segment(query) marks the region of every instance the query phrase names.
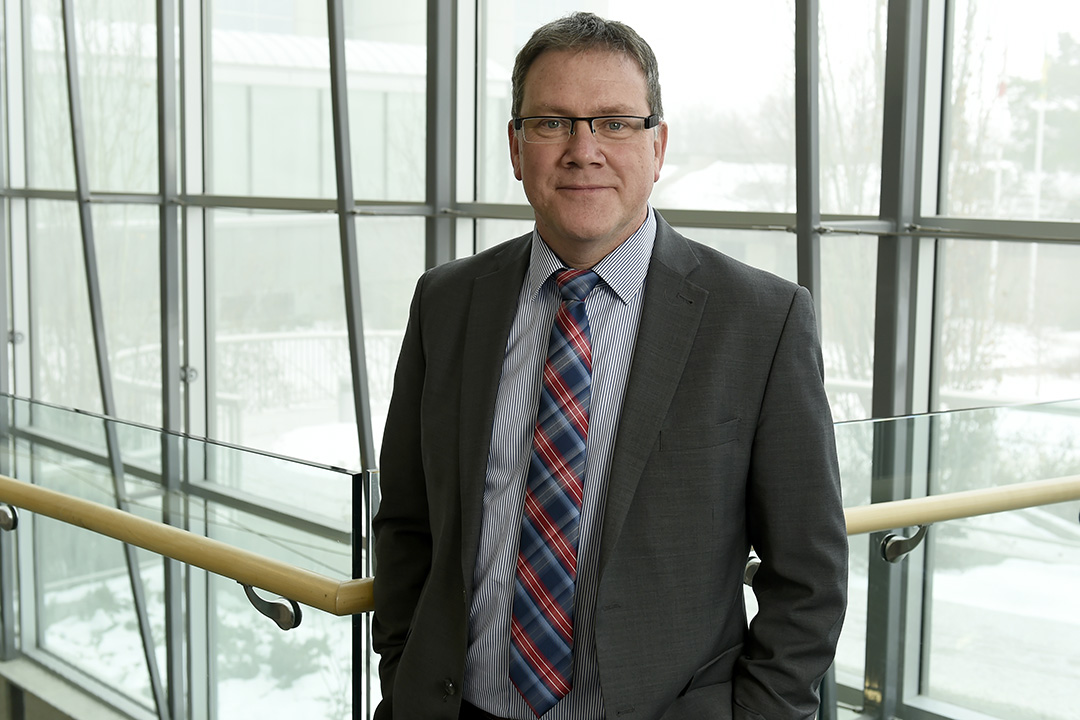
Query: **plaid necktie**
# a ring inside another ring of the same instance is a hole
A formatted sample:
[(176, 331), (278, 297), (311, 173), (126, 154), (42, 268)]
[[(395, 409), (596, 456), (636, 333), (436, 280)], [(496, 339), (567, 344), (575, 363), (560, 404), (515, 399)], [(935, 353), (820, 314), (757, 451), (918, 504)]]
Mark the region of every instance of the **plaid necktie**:
[(572, 684), (573, 614), (579, 528), (589, 417), (592, 360), (590, 331), (583, 301), (600, 280), (593, 271), (562, 269), (556, 275), (562, 298), (551, 333), (528, 476), (512, 612), (510, 678), (538, 718), (569, 692)]

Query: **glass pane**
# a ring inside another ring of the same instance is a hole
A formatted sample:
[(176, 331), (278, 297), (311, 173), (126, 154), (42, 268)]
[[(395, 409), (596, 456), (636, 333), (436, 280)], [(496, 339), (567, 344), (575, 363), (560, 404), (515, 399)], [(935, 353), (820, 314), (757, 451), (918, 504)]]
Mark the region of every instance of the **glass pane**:
[[(868, 576), (871, 559), (871, 544), (866, 536), (849, 538), (849, 560), (848, 607), (837, 649), (835, 664), (839, 684), (857, 688), (862, 687), (865, 667)], [(874, 442), (874, 425), (869, 422), (836, 424), (835, 431), (838, 459), (842, 484), (843, 502), (845, 509), (866, 505), (870, 503), (872, 451)], [(874, 560), (880, 557), (875, 553)]]
[(361, 0), (345, 3), (346, 39), (346, 65), (348, 72), (350, 134), (354, 194), (357, 199), (422, 201), (425, 195), (426, 139), (426, 5), (420, 0), (390, 3)]
[(74, 189), (75, 183), (69, 107), (67, 91), (63, 28), (59, 0), (34, 0), (25, 11), (28, 15), (28, 36), (24, 40), (24, 48), (27, 59), (26, 99), (27, 157), (27, 180), (30, 187), (53, 189)]
[(871, 416), (873, 375), (876, 289), (877, 238), (870, 236), (828, 235), (821, 240), (822, 316), (820, 320), (827, 391), (835, 422), (866, 418)]
[[(145, 593), (147, 617), (161, 681), (165, 682), (166, 653), (170, 650), (189, 664), (191, 686), (182, 689), (192, 700), (191, 717), (288, 717), (351, 718), (354, 620), (303, 606), (301, 627), (294, 633), (284, 633), (250, 606), (237, 582), (188, 567), (181, 581), (166, 589), (160, 555), (138, 550), (136, 568)], [(23, 607), (36, 609), (19, 619), (27, 652), (48, 653), (60, 661), (50, 666), (77, 684), (86, 684), (88, 677), (101, 684), (91, 689), (126, 706), (132, 701), (152, 711), (153, 701), (123, 545), (107, 537), (36, 513), (25, 516), (19, 548), (20, 575), (28, 581)], [(303, 498), (291, 506), (270, 501), (260, 508), (244, 497), (242, 510), (230, 505), (230, 490), (219, 486), (214, 503), (195, 495), (178, 495), (171, 521), (192, 531), (338, 581), (352, 576), (353, 533), (367, 533), (364, 519), (351, 519), (353, 477), (348, 473), (188, 439), (183, 445), (193, 462), (180, 462), (182, 488), (205, 484), (203, 459), (215, 458), (211, 473), (216, 480), (231, 465), (240, 491), (277, 482), (278, 501), (303, 488)], [(110, 507), (116, 505), (112, 477), (101, 448), (82, 447), (71, 453), (4, 436), (2, 465), (17, 468), (19, 479)], [(24, 420), (43, 412), (68, 416), (52, 423), (77, 428), (73, 435), (87, 436), (102, 423), (97, 417), (9, 399), (3, 415), (11, 421), (6, 430), (22, 430)], [(163, 518), (160, 488), (129, 471), (125, 477), (132, 513), (157, 522)], [(169, 599), (182, 606), (181, 635), (165, 638), (165, 592), (181, 593)], [(152, 429), (116, 423), (119, 435), (160, 443), (161, 434)], [(304, 516), (299, 520), (276, 512), (274, 504)], [(125, 451), (123, 458), (128, 468), (140, 464), (134, 455)], [(377, 681), (373, 665), (355, 667)], [(359, 646), (367, 658), (367, 637), (361, 637)], [(166, 649), (166, 639), (180, 644)], [(328, 507), (338, 516), (327, 518)]]
[(1053, 244), (947, 240), (940, 243), (939, 268), (940, 274), (936, 323), (936, 370), (937, 408), (944, 409), (1080, 397), (1080, 376), (1077, 371), (1080, 354), (1080, 304), (1061, 300), (1073, 296), (1080, 269), (1080, 246)]
[[(215, 281), (211, 297), (216, 322), (211, 403), (216, 424), (213, 437), (228, 442), (346, 468), (361, 468), (355, 418), (339, 232), (335, 218), (322, 215), (220, 211), (212, 213)], [(397, 357), (416, 280), (423, 270), (425, 254), (423, 218), (362, 218), (356, 223), (370, 403), (377, 449), (379, 445)]]
[[(927, 666), (923, 670), (924, 693), (935, 699), (945, 701), (998, 718), (1033, 718), (1063, 720), (1075, 717), (1075, 688), (1080, 687), (1080, 666), (1075, 661), (1080, 639), (1080, 619), (1074, 602), (1080, 592), (1080, 534), (1074, 502), (936, 524), (928, 535), (927, 564), (931, 569), (926, 590), (925, 631)], [(1080, 406), (1069, 404), (983, 410), (944, 415), (938, 419), (938, 466), (932, 489), (935, 494), (1080, 474)]]
[(208, 191), (218, 194), (302, 197), (332, 197), (336, 195), (329, 74), (326, 5), (321, 3), (289, 2), (254, 3), (234, 1), (213, 3), (209, 140), (212, 152)]
[(535, 225), (534, 221), (484, 219), (476, 221), (475, 240), (475, 251), (476, 253), (527, 233), (531, 233)]
[[(240, 587), (230, 579), (211, 575), (209, 607), (211, 650), (214, 659), (211, 697), (216, 698), (218, 718), (261, 717), (267, 718), (314, 717), (341, 720), (352, 718), (352, 619), (302, 607), (302, 625), (294, 632), (284, 633), (252, 608)], [(208, 508), (208, 537), (338, 580), (352, 576), (351, 547), (247, 513), (211, 502)], [(282, 469), (292, 483), (299, 481), (286, 465)]]
[(1074, 3), (1042, 0), (1020, 3), (992, 3), (958, 0), (954, 9), (950, 84), (943, 144), (947, 181), (942, 212), (952, 216), (1033, 219), (1080, 220), (1080, 82), (1076, 73), (1080, 57), (1080, 6)]
[[(298, 446), (294, 439), (297, 429), (352, 418), (349, 360), (338, 228), (334, 216), (250, 211), (212, 211), (207, 253), (213, 276), (208, 282), (208, 306), (214, 325), (210, 347), (210, 393), (208, 399), (212, 438), (231, 443), (330, 463), (335, 448), (327, 444)], [(353, 432), (351, 451), (355, 457), (357, 443)]]
[(157, 172), (156, 43), (155, 4), (144, 0), (113, 0), (107, 3), (76, 3), (75, 12), (83, 125), (86, 145), (87, 169), (90, 188), (95, 191), (153, 192), (158, 188)]
[(711, 247), (735, 259), (794, 281), (797, 277), (796, 256), (796, 238), (793, 234), (719, 229), (678, 227), (678, 231), (690, 239)]
[[(158, 212), (155, 206), (92, 205), (95, 250), (109, 368), (118, 417), (152, 424), (161, 422), (160, 313), (158, 255)], [(90, 312), (84, 251), (76, 204), (64, 202), (30, 201), (32, 238), (29, 245), (31, 273), (31, 334), (35, 397), (40, 400), (96, 412), (104, 411)]]
[(821, 175), (821, 211), (825, 213), (877, 215), (879, 210), (884, 95), (887, 0), (822, 0), (820, 8), (819, 120)]
[(550, 4), (484, 2), (481, 13), (480, 111), (477, 166), (478, 200), (482, 202), (525, 203), (524, 194), (512, 173), (507, 150), (507, 124), (510, 118), (510, 75), (516, 53), (536, 27), (574, 10), (586, 10), (631, 24), (650, 44), (658, 58), (664, 95), (664, 112), (671, 129), (666, 162), (651, 199), (656, 207), (791, 212), (795, 207), (794, 142), (794, 4), (785, 3), (704, 3), (679, 0), (665, 4), (663, 13), (657, 13), (656, 3), (643, 0), (592, 0), (584, 3), (561, 0)]
[[(382, 434), (392, 392), (393, 378), (416, 283), (425, 268), (425, 221), (421, 218), (359, 218), (356, 223), (359, 253), (369, 404), (372, 419), (375, 450), (381, 447)], [(378, 466), (376, 457), (363, 466), (355, 458), (355, 464), (338, 466), (358, 468)], [(346, 427), (356, 436), (349, 404)]]
[(30, 200), (29, 204), (30, 218), (30, 240), (29, 244), (31, 324), (30, 333), (34, 397), (42, 401), (99, 412), (103, 409), (90, 318), (83, 249), (76, 203)]
[[(33, 538), (37, 556), (51, 561), (34, 563), (35, 585), (41, 611), (37, 619), (39, 647), (57, 656), (91, 676), (148, 707), (154, 704), (123, 543), (48, 517), (36, 517)], [(78, 461), (67, 455), (38, 448), (34, 455), (34, 481), (48, 488), (108, 506), (116, 506), (112, 480), (106, 468)], [(160, 601), (164, 587), (163, 566), (154, 554), (138, 551), (139, 578), (149, 601), (146, 607), (159, 665), (164, 661), (164, 604)]]
[[(193, 471), (203, 473), (194, 480), (210, 483), (235, 491), (242, 496), (257, 498), (264, 504), (285, 513), (301, 513), (307, 520), (339, 528), (348, 527), (353, 518), (351, 477), (340, 470), (332, 470), (323, 466), (302, 464), (287, 458), (226, 446), (196, 443), (187, 447), (191, 454)], [(345, 438), (356, 444), (355, 431), (351, 437)], [(206, 456), (197, 455), (205, 450)]]
[(127, 420), (160, 426), (162, 421), (161, 408), (161, 343), (159, 241), (159, 212), (156, 206), (108, 205), (93, 205), (93, 219), (99, 278), (112, 384), (117, 416)]

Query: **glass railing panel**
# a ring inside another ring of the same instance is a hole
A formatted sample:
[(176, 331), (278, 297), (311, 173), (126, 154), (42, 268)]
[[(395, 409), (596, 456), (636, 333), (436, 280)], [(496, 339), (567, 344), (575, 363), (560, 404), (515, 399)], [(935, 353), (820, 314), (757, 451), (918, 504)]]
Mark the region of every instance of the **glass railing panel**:
[(10, 404), (12, 427), (17, 429), (20, 437), (32, 436), (40, 440), (42, 445), (57, 444), (93, 457), (97, 459), (107, 458), (109, 451), (106, 428), (115, 433), (117, 446), (125, 463), (137, 465), (150, 473), (159, 474), (161, 453), (160, 432), (156, 429), (138, 425), (112, 421), (107, 426), (100, 416), (71, 410), (65, 407), (14, 399)]
[[(32, 577), (33, 628), (24, 627), (24, 649), (42, 652), (148, 708), (154, 706), (151, 676), (148, 670), (125, 546), (120, 542), (44, 516), (25, 518), (19, 540), (32, 540), (26, 552), (32, 564), (24, 569), (24, 577)], [(13, 463), (20, 478), (32, 477), (34, 484), (112, 507), (117, 505), (111, 472), (91, 459), (21, 440)], [(145, 617), (151, 632), (150, 645), (158, 666), (163, 666), (166, 649), (164, 633), (164, 572), (160, 556), (137, 549), (132, 556), (136, 580), (146, 598)], [(161, 521), (159, 488), (137, 478), (124, 476), (125, 493), (136, 500), (127, 507), (132, 513)], [(25, 647), (28, 638), (36, 639), (31, 648)], [(159, 674), (163, 687), (167, 687), (164, 674)]]
[[(161, 483), (162, 432), (154, 429), (19, 399), (5, 398), (6, 442), (0, 442), (4, 471), (20, 480), (112, 507), (117, 505), (113, 467), (122, 467), (123, 508), (146, 519), (174, 524), (195, 533), (340, 581), (353, 576), (352, 472), (190, 438), (174, 437), (181, 472), (179, 492), (166, 493)], [(256, 611), (237, 582), (183, 565), (183, 579), (171, 592), (180, 593), (184, 617), (170, 625), (166, 615), (165, 560), (157, 554), (135, 550), (136, 579), (146, 599), (144, 613), (161, 687), (165, 689), (169, 657), (190, 669), (187, 718), (288, 717), (353, 718), (353, 636), (353, 620), (302, 605), (302, 624), (287, 633)], [(21, 610), (17, 619), (22, 652), (129, 714), (154, 713), (155, 699), (123, 543), (43, 515), (23, 512), (17, 532)], [(119, 440), (119, 464), (111, 463), (105, 429)], [(268, 601), (277, 596), (257, 590)]]
[[(1080, 645), (1080, 619), (1071, 600), (1080, 594), (1080, 527), (1074, 502), (936, 523), (907, 560), (909, 593), (907, 646), (906, 700), (947, 717), (970, 710), (995, 718), (1036, 717), (1048, 720), (1062, 720), (1074, 714), (1065, 699), (1071, 688), (1080, 687), (1080, 668), (1075, 661), (1075, 648)], [(1080, 474), (1080, 401), (957, 411), (878, 421), (840, 423), (835, 427), (846, 508), (892, 499), (953, 493)], [(861, 696), (865, 668), (868, 606), (888, 600), (889, 588), (870, 588), (870, 566), (881, 562), (878, 535), (851, 537), (850, 591), (848, 613), (836, 657), (837, 679)], [(883, 497), (882, 486), (899, 490), (894, 498)]]
[(207, 493), (218, 495), (225, 494), (279, 509), (285, 513), (315, 519), (320, 522), (333, 525), (347, 533), (352, 526), (352, 497), (351, 474), (343, 469), (305, 463), (272, 454), (197, 440), (185, 441), (189, 456), (188, 479), (192, 484), (204, 483)]
[[(146, 707), (153, 708), (153, 698), (130, 580), (121, 543), (106, 537), (83, 532), (73, 552), (64, 523), (45, 518), (36, 522), (34, 542), (38, 553), (53, 560), (38, 563), (39, 574), (35, 580), (39, 608), (37, 618), (37, 648)], [(158, 557), (139, 550), (136, 554), (140, 580), (148, 598), (146, 611), (152, 631), (154, 651), (159, 667), (163, 667), (165, 647), (164, 638), (163, 571)], [(95, 572), (75, 564), (84, 561), (93, 566), (106, 568)], [(167, 680), (161, 675), (163, 686)]]
[[(838, 645), (835, 666), (838, 683), (861, 688), (865, 664), (866, 622), (867, 616), (867, 592), (870, 556), (868, 539), (864, 536), (851, 538), (849, 544), (849, 598), (846, 618)], [(853, 507), (868, 504), (870, 500), (870, 485), (872, 452), (874, 435), (872, 422), (856, 422), (837, 425), (835, 429), (838, 456), (841, 472), (843, 498), (845, 507)]]
[[(240, 587), (231, 580), (216, 575), (209, 578), (207, 635), (212, 671), (207, 679), (213, 706), (209, 717), (316, 717), (331, 720), (352, 719), (352, 617), (338, 617), (303, 606), (301, 627), (284, 633), (269, 620), (256, 614)], [(333, 578), (348, 578), (351, 573), (351, 545), (316, 535), (217, 503), (207, 503), (207, 536)], [(264, 598), (273, 599), (272, 594), (260, 593)]]
[[(1080, 687), (1080, 669), (1075, 648), (1080, 647), (1080, 619), (1075, 598), (1080, 597), (1080, 527), (1074, 502), (956, 520), (934, 526), (927, 540), (922, 689), (923, 695), (1002, 719), (1021, 717), (1060, 720), (1075, 717), (1075, 690)], [(930, 489), (937, 494), (1080, 474), (1080, 402), (990, 409), (948, 414), (937, 417), (937, 449)]]

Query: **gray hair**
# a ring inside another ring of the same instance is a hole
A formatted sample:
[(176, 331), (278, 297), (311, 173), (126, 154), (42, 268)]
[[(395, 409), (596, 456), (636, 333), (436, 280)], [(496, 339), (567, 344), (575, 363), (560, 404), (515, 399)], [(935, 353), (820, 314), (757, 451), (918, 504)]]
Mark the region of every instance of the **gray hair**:
[(524, 95), (524, 81), (529, 69), (540, 55), (548, 51), (571, 50), (584, 51), (598, 49), (603, 49), (622, 54), (634, 60), (643, 72), (646, 84), (646, 97), (652, 114), (663, 116), (658, 66), (654, 52), (646, 41), (632, 28), (622, 22), (606, 20), (594, 14), (585, 12), (576, 12), (539, 27), (517, 55), (512, 75), (512, 116), (519, 117)]

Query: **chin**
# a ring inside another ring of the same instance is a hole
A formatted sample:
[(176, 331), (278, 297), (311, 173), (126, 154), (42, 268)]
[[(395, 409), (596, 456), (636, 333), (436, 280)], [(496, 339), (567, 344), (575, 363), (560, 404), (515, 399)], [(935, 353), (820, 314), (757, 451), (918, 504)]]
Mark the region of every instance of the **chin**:
[(567, 236), (585, 239), (591, 239), (606, 236), (617, 231), (618, 223), (615, 218), (605, 213), (577, 213), (572, 217), (564, 218), (559, 225)]
[(610, 226), (606, 225), (597, 224), (595, 225), (580, 225), (564, 226), (563, 231), (563, 235), (570, 240), (583, 243), (595, 242), (604, 240), (610, 237), (614, 231)]

